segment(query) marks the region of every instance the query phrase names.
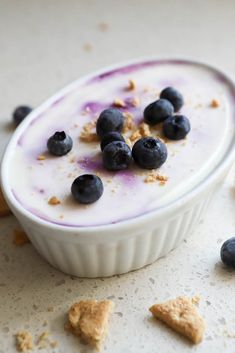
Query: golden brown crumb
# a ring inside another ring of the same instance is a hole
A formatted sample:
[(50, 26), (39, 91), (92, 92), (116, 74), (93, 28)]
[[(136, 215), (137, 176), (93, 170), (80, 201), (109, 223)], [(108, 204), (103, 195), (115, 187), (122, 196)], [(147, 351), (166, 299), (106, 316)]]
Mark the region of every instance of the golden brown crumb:
[(124, 123), (123, 132), (125, 133), (134, 129), (135, 125), (134, 122), (134, 118), (133, 114), (132, 114), (128, 112), (124, 112), (123, 114), (125, 119)]
[(92, 50), (93, 48), (91, 44), (90, 43), (86, 43), (83, 45), (83, 49), (87, 52), (93, 51)]
[(56, 196), (52, 196), (48, 201), (48, 204), (53, 205), (57, 205), (61, 203), (61, 202)]
[(98, 24), (99, 29), (103, 32), (107, 31), (109, 27), (109, 24), (105, 22), (102, 22)]
[(220, 102), (216, 99), (212, 99), (211, 103), (211, 107), (214, 108), (218, 108), (220, 106)]
[(33, 349), (33, 345), (32, 336), (28, 331), (20, 331), (15, 335), (16, 339), (16, 347), (19, 352), (26, 352)]
[(37, 341), (37, 345), (39, 349), (42, 349), (47, 347), (48, 343), (49, 332), (47, 331), (44, 332), (39, 336)]
[(47, 309), (48, 312), (53, 312), (54, 311), (54, 307), (53, 306), (49, 306)]
[(37, 160), (41, 161), (46, 159), (45, 155), (38, 155), (37, 158)]
[(113, 310), (114, 306), (113, 302), (109, 300), (98, 301), (94, 300), (86, 300), (73, 304), (69, 311), (68, 316), (69, 321), (73, 334), (78, 336), (86, 343), (90, 344), (90, 345), (99, 349), (107, 333), (108, 320), (110, 315)]
[(161, 304), (155, 304), (149, 309), (156, 318), (162, 321), (174, 330), (183, 335), (189, 339), (195, 344), (199, 343), (202, 341), (205, 329), (205, 324), (203, 318), (199, 314), (197, 310), (194, 305), (195, 298), (179, 297)]
[(151, 136), (151, 132), (149, 127), (150, 126), (145, 123), (140, 123), (137, 129), (137, 130), (134, 131), (130, 137), (131, 142), (132, 141), (135, 141), (143, 137), (146, 137)]
[(0, 217), (3, 217), (8, 215), (11, 214), (11, 211), (8, 206), (6, 202), (2, 193), (1, 187), (0, 189)]
[(140, 104), (140, 99), (137, 97), (133, 97), (132, 101), (131, 99), (131, 103), (134, 107), (138, 107)]
[(126, 106), (125, 102), (121, 99), (119, 98), (115, 98), (113, 102), (113, 105), (116, 107), (125, 107)]
[(134, 142), (142, 137), (142, 136), (139, 130), (137, 130), (131, 134), (130, 139), (131, 142)]
[(158, 181), (163, 185), (167, 182), (168, 178), (167, 176), (152, 172), (150, 172), (146, 178), (143, 180), (147, 183), (155, 182)]
[(13, 239), (13, 243), (17, 246), (21, 246), (25, 244), (30, 242), (30, 241), (26, 234), (23, 230), (14, 229), (13, 234), (14, 238)]
[(131, 90), (135, 90), (136, 88), (136, 82), (132, 79), (130, 79), (128, 83), (128, 85), (127, 89), (131, 91)]
[(85, 142), (91, 142), (98, 141), (99, 139), (97, 135), (94, 131), (95, 126), (97, 121), (95, 120), (90, 122), (89, 122), (83, 126), (83, 130), (82, 130), (80, 135), (80, 139)]

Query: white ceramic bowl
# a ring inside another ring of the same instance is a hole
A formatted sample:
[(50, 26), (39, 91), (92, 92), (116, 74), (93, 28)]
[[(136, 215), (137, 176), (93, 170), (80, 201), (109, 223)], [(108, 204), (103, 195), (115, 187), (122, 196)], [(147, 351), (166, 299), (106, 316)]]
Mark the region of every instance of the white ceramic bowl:
[[(31, 113), (17, 129), (6, 149), (1, 168), (1, 180), (3, 192), (7, 202), (24, 229), (33, 244), (40, 254), (53, 266), (68, 274), (83, 277), (91, 277), (110, 276), (123, 273), (140, 268), (153, 262), (168, 253), (178, 245), (183, 239), (187, 237), (203, 215), (213, 195), (224, 179), (235, 157), (235, 136), (222, 160), (216, 166), (196, 187), (168, 205), (144, 215), (129, 220), (114, 224), (92, 227), (70, 227), (54, 224), (39, 218), (25, 209), (17, 201), (12, 194), (7, 175), (8, 165), (15, 143), (29, 123), (36, 116), (83, 81), (112, 69), (134, 63), (139, 61), (132, 61), (123, 65), (110, 67), (83, 78), (70, 85), (58, 93)], [(235, 93), (235, 85), (231, 82)], [(221, 73), (228, 78), (226, 73)]]

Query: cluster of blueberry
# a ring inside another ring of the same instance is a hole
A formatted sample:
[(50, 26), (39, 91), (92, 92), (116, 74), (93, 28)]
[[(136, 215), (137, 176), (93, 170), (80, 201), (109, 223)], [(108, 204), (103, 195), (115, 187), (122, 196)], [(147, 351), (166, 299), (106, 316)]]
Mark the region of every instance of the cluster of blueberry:
[(160, 95), (160, 99), (150, 104), (145, 108), (144, 112), (144, 116), (145, 122), (151, 125), (155, 125), (159, 123), (163, 122), (163, 132), (166, 137), (173, 140), (178, 140), (182, 139), (186, 137), (190, 130), (190, 123), (187, 117), (183, 115), (173, 115), (174, 113), (179, 111), (182, 107), (184, 103), (183, 97), (181, 93), (172, 87), (167, 87), (162, 91)]

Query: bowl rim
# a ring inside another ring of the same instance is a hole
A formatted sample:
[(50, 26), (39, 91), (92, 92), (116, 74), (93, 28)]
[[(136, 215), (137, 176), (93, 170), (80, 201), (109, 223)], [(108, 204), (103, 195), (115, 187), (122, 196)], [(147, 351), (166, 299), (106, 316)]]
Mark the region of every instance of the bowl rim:
[(203, 191), (217, 180), (229, 167), (235, 158), (235, 142), (230, 148), (224, 159), (220, 159), (215, 167), (197, 184), (191, 189), (178, 198), (171, 201), (164, 206), (150, 211), (147, 213), (113, 223), (109, 224), (90, 226), (71, 226), (54, 223), (43, 219), (32, 213), (22, 206), (14, 197), (7, 179), (7, 168), (8, 162), (12, 153), (11, 149), (23, 132), (30, 124), (32, 120), (39, 115), (65, 95), (71, 92), (77, 87), (95, 77), (114, 70), (146, 62), (181, 62), (204, 67), (221, 75), (230, 83), (235, 91), (235, 81), (230, 73), (225, 70), (206, 62), (192, 59), (192, 58), (148, 56), (128, 60), (111, 65), (106, 66), (100, 69), (84, 75), (58, 91), (32, 111), (22, 123), (17, 128), (13, 134), (5, 149), (1, 164), (1, 184), (2, 190), (8, 204), (20, 214), (30, 220), (52, 230), (63, 231), (70, 233), (88, 233), (94, 235), (101, 232), (120, 231), (133, 226), (138, 227), (141, 225), (150, 223), (152, 220), (162, 218), (167, 214), (176, 211)]

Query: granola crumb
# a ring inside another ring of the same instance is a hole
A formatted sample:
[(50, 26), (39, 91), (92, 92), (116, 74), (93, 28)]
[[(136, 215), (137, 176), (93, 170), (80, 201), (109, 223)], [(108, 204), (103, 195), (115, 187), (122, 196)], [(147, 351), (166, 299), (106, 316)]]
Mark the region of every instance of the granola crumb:
[(45, 155), (38, 155), (37, 158), (37, 160), (41, 161), (46, 159)]
[(20, 331), (15, 335), (16, 339), (16, 347), (19, 352), (26, 352), (33, 349), (33, 345), (32, 336), (30, 332), (26, 331)]
[(37, 340), (37, 344), (36, 344), (40, 350), (41, 349), (42, 349), (47, 347), (48, 343), (49, 332), (47, 331), (43, 331), (45, 332), (42, 332), (39, 336)]
[(129, 91), (135, 90), (136, 88), (136, 83), (133, 79), (129, 79), (129, 80), (127, 88)]
[(131, 134), (130, 139), (131, 142), (134, 142), (142, 137), (142, 136), (139, 130), (137, 130)]
[(113, 102), (113, 105), (116, 107), (123, 107), (123, 109), (126, 105), (125, 103), (122, 99), (118, 98), (115, 98)]
[(94, 142), (99, 140), (98, 136), (97, 135), (94, 131), (95, 126), (97, 121), (95, 120), (90, 122), (89, 122), (83, 126), (83, 130), (81, 131), (80, 138), (83, 142)]
[(25, 245), (25, 244), (30, 242), (30, 241), (26, 234), (23, 230), (15, 229), (13, 231), (13, 237), (14, 235), (13, 242), (16, 246), (21, 246)]
[(220, 102), (216, 99), (212, 99), (211, 104), (210, 104), (212, 108), (218, 108), (220, 106)]
[(108, 300), (99, 301), (95, 300), (85, 300), (77, 303), (73, 304), (69, 310), (68, 315), (69, 326), (65, 326), (70, 328), (71, 332), (75, 335), (80, 337), (83, 342), (91, 345), (99, 350), (107, 334), (108, 322), (109, 317), (112, 312), (114, 307), (114, 303), (112, 301)]
[(167, 176), (159, 174), (160, 173), (150, 172), (146, 178), (145, 177), (144, 182), (149, 183), (159, 181), (161, 185), (165, 185), (166, 181), (167, 183), (168, 178)]
[(138, 107), (140, 104), (140, 99), (137, 97), (133, 97), (132, 101), (131, 99), (131, 103), (134, 107)]
[(138, 127), (136, 131), (135, 131), (131, 134), (130, 139), (133, 143), (134, 142), (139, 139), (143, 137), (146, 137), (151, 136), (151, 132), (148, 124), (144, 123), (141, 123)]
[(129, 112), (124, 112), (123, 114), (125, 119), (124, 124), (123, 132), (125, 133), (134, 129), (135, 125), (134, 122), (134, 118), (133, 114), (132, 114)]
[(89, 52), (91, 52), (93, 48), (91, 44), (89, 43), (85, 43), (83, 46), (84, 51)]
[(61, 203), (61, 202), (56, 196), (52, 196), (48, 201), (48, 204), (53, 205), (57, 205)]

